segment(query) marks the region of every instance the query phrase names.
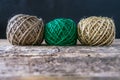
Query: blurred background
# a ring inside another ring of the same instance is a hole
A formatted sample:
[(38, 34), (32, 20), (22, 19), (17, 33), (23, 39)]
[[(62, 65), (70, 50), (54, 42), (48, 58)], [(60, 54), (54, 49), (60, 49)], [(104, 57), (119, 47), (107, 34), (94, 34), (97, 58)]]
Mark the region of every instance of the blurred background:
[(120, 20), (120, 0), (0, 0), (0, 38), (6, 38), (6, 28), (8, 20), (12, 17), (17, 14), (23, 13), (24, 14), (36, 15), (38, 17), (42, 17), (45, 23), (56, 18), (60, 18), (62, 17), (66, 18), (70, 18), (74, 20), (77, 24), (81, 18), (92, 16), (105, 16), (113, 18), (115, 22), (116, 26), (116, 38), (120, 38)]

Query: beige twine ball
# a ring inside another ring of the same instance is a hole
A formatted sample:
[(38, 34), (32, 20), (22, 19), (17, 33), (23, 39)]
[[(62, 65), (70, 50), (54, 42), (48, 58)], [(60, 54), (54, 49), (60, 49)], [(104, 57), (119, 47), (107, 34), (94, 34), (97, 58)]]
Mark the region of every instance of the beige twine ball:
[(23, 14), (19, 14), (11, 18), (8, 22), (7, 28), (6, 32), (7, 38), (11, 44), (16, 45), (37, 45), (41, 44), (43, 40), (44, 24), (42, 19), (38, 19), (36, 16), (32, 16)]
[(101, 17), (91, 16), (93, 17), (89, 17), (85, 19), (80, 20), (80, 22), (78, 24), (78, 38), (82, 45), (87, 45), (96, 46), (111, 45), (115, 38), (115, 25), (112, 19), (107, 17)]

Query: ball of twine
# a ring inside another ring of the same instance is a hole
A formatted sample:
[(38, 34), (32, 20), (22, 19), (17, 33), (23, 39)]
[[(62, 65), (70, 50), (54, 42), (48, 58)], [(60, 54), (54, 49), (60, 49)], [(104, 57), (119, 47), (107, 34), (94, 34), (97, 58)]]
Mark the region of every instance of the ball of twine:
[(62, 46), (69, 45), (75, 45), (77, 40), (77, 27), (74, 21), (70, 19), (60, 18), (58, 19), (56, 19), (46, 24), (45, 29), (45, 40), (48, 45), (58, 45)]
[(32, 16), (23, 14), (19, 14), (11, 18), (8, 22), (6, 33), (7, 34), (7, 38), (11, 44), (16, 45), (37, 45), (41, 44), (42, 40), (43, 42), (43, 38), (44, 26), (43, 21), (42, 19), (38, 19), (36, 16)]
[(111, 45), (113, 41), (115, 38), (115, 25), (112, 19), (107, 17), (101, 17), (91, 16), (93, 17), (89, 17), (85, 19), (82, 19), (78, 24), (78, 28), (77, 26), (78, 30), (78, 38), (81, 43), (81, 44), (86, 45), (96, 46)]

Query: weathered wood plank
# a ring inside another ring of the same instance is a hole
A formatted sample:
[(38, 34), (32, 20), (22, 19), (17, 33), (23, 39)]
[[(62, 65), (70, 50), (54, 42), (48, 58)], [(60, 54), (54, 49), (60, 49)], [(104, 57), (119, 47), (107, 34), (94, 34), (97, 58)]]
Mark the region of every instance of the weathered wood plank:
[(81, 46), (80, 47), (79, 42), (77, 46), (48, 46), (43, 44), (42, 46), (14, 46), (8, 43), (7, 40), (0, 40), (0, 77), (8, 77), (23, 76), (36, 75), (41, 76), (45, 75), (63, 76), (83, 76), (92, 77), (96, 76), (100, 77), (109, 76), (111, 77), (120, 76), (120, 40), (118, 39), (116, 39), (114, 43), (110, 46), (99, 47)]

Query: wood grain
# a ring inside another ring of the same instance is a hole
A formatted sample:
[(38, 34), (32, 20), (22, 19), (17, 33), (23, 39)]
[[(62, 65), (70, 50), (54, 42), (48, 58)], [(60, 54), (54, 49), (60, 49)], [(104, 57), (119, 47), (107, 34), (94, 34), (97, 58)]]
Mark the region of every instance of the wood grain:
[[(68, 76), (91, 77), (119, 77), (120, 75), (120, 40), (118, 39), (116, 39), (114, 43), (110, 46), (97, 47), (85, 46), (80, 46), (79, 42), (77, 46), (48, 46), (43, 43), (42, 46), (14, 46), (10, 44), (9, 44), (7, 40), (0, 40), (0, 76), (2, 79), (8, 77), (18, 77), (37, 76)], [(28, 80), (34, 80), (31, 78), (29, 79), (25, 79)], [(13, 80), (17, 78), (12, 79)], [(89, 79), (90, 78), (86, 79), (89, 80)], [(36, 80), (38, 79), (33, 79)]]

